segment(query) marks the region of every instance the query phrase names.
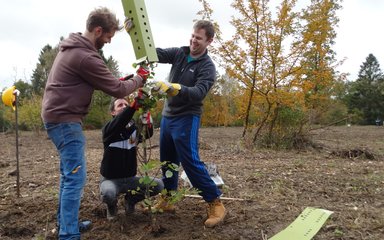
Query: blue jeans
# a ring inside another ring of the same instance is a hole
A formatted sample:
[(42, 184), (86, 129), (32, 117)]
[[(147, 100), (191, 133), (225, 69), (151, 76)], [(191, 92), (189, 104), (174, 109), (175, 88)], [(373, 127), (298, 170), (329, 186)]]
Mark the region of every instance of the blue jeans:
[[(205, 201), (210, 202), (217, 198), (221, 195), (221, 192), (211, 178), (203, 162), (200, 160), (198, 148), (198, 133), (200, 125), (200, 117), (195, 115), (183, 115), (185, 116), (173, 117), (162, 117), (160, 129), (160, 161), (177, 164), (179, 166), (181, 164), (188, 178), (194, 187), (201, 191), (199, 193)], [(168, 178), (165, 176), (166, 170), (171, 170), (166, 165), (162, 167), (163, 173), (163, 180), (165, 189), (170, 190), (177, 190), (178, 184), (178, 172), (173, 172), (172, 177)]]
[(57, 215), (57, 219), (59, 227), (59, 240), (80, 239), (79, 224), (78, 217), (82, 192), (86, 181), (86, 164), (84, 150), (85, 152), (85, 139), (80, 123), (45, 123), (45, 127), (50, 138), (56, 147), (60, 157), (60, 182), (59, 199)]

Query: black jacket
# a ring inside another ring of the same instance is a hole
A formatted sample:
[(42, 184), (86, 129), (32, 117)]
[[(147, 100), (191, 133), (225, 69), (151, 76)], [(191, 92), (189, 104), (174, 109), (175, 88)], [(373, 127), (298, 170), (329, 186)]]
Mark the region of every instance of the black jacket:
[[(125, 110), (116, 116), (103, 127), (102, 134), (104, 149), (104, 153), (100, 168), (100, 172), (102, 176), (108, 179), (124, 178), (136, 176), (137, 171), (136, 137), (138, 137), (140, 143), (142, 136), (137, 136), (137, 128), (132, 118), (135, 112), (136, 111), (128, 106)], [(150, 125), (148, 133), (145, 138), (150, 138), (153, 134), (153, 129)]]
[(178, 95), (173, 97), (168, 97), (165, 102), (162, 114), (164, 116), (179, 116), (188, 114), (201, 115), (202, 112), (203, 100), (213, 85), (216, 78), (216, 68), (207, 51), (200, 57), (192, 61), (188, 62), (188, 56), (190, 52), (189, 47), (183, 47), (179, 48), (170, 48), (164, 49), (158, 48), (156, 49), (159, 60), (159, 63), (167, 63), (172, 64), (169, 77), (169, 82), (174, 83), (178, 83), (181, 85), (181, 89)]

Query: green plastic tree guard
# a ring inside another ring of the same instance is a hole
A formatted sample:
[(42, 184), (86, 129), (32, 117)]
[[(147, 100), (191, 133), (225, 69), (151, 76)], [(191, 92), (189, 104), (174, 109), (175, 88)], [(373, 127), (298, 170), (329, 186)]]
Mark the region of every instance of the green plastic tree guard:
[(158, 57), (156, 51), (148, 17), (144, 0), (122, 0), (124, 11), (126, 18), (131, 19), (133, 23), (133, 27), (129, 32), (134, 50), (135, 54), (137, 60), (141, 61), (144, 59), (148, 60), (148, 62), (158, 62)]

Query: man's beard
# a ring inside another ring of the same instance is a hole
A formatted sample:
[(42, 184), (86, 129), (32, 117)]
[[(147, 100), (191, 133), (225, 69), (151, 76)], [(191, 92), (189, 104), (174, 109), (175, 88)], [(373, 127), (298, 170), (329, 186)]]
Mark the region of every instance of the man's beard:
[(102, 41), (102, 37), (100, 37), (96, 39), (95, 46), (97, 50), (103, 49), (101, 48), (104, 46), (104, 42)]

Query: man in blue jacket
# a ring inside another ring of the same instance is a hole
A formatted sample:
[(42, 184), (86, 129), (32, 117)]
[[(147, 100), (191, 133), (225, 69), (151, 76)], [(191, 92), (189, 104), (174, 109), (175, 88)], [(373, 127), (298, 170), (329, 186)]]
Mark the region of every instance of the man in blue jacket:
[[(207, 47), (212, 43), (214, 35), (214, 27), (212, 23), (201, 19), (194, 24), (189, 46), (178, 48), (169, 48), (165, 49), (157, 48), (159, 63), (165, 63), (172, 64), (169, 76), (169, 82), (158, 82), (154, 90), (167, 94), (168, 96), (164, 104), (160, 129), (160, 161), (177, 164), (182, 166), (193, 186), (199, 190), (201, 195), (208, 204), (208, 217), (205, 223), (205, 227), (213, 227), (223, 221), (226, 214), (226, 210), (219, 198), (221, 193), (210, 176), (199, 156), (198, 151), (198, 133), (200, 125), (200, 120), (202, 112), (203, 100), (213, 85), (216, 77), (216, 71), (214, 63), (208, 55)], [(170, 170), (167, 163), (163, 168), (163, 180), (166, 191), (177, 191), (178, 183), (178, 172), (174, 172), (171, 178), (165, 177), (166, 170)], [(163, 196), (162, 201), (156, 206), (164, 211), (175, 211), (174, 206), (167, 200), (167, 196)]]

